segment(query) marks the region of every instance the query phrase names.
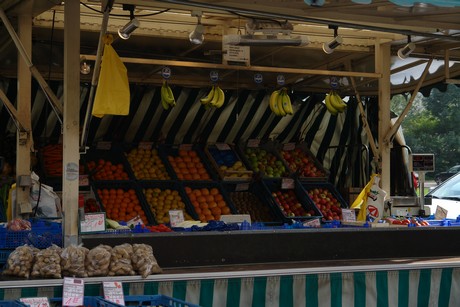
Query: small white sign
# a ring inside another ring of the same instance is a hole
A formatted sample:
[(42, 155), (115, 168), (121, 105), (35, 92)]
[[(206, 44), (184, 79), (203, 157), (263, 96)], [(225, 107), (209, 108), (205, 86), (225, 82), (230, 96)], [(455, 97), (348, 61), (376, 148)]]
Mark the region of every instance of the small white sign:
[(68, 162), (65, 169), (65, 175), (66, 179), (70, 181), (74, 181), (78, 179), (79, 177), (79, 166), (78, 164), (73, 162)]
[(281, 187), (283, 189), (294, 189), (295, 187), (295, 183), (294, 179), (290, 178), (282, 178)]
[(127, 222), (127, 226), (131, 227), (132, 226), (134, 227), (138, 225), (138, 224), (143, 225), (144, 225), (144, 224), (140, 216), (138, 214), (137, 216), (128, 221)]
[(231, 223), (237, 223), (239, 224), (245, 221), (247, 221), (250, 225), (251, 223), (251, 219), (250, 215), (246, 214), (227, 214), (225, 215), (221, 215), (221, 216), (220, 220), (228, 224)]
[(91, 213), (85, 214), (84, 220), (80, 220), (80, 232), (83, 233), (87, 233), (104, 231), (106, 230), (105, 223), (105, 212), (101, 212), (97, 213)]
[(239, 62), (245, 63), (249, 64), (250, 60), (250, 47), (248, 46), (223, 45), (223, 51), (227, 51), (223, 54), (224, 61)]
[(50, 305), (47, 297), (33, 297), (31, 298), (20, 298), (19, 301), (31, 307), (49, 307)]
[(84, 306), (84, 280), (82, 279), (73, 278), (65, 277), (63, 285), (63, 295), (62, 306)]
[(172, 227), (175, 227), (181, 223), (184, 222), (184, 214), (182, 210), (169, 210), (169, 213), (170, 223)]
[(254, 76), (254, 82), (257, 84), (261, 84), (263, 81), (263, 75), (260, 73), (256, 73)]
[(355, 210), (353, 209), (348, 209), (342, 208), (342, 220), (346, 222), (354, 222), (356, 221), (356, 217)]
[(108, 300), (109, 301), (123, 306), (125, 305), (123, 289), (122, 284), (121, 282), (103, 282), (104, 299)]
[(168, 79), (170, 78), (172, 73), (170, 68), (166, 66), (162, 68), (161, 72), (162, 76), (164, 79)]
[(435, 219), (438, 220), (442, 220), (446, 218), (447, 216), (448, 210), (438, 205), (436, 209), (435, 215)]
[(321, 227), (321, 223), (320, 223), (319, 219), (314, 219), (307, 221), (303, 223), (303, 226), (309, 227), (313, 227), (318, 228), (316, 227)]
[(79, 175), (79, 186), (89, 186), (89, 180), (88, 175)]
[(214, 70), (210, 72), (210, 78), (211, 82), (217, 82), (219, 79), (219, 72)]
[(280, 74), (281, 75), (277, 75), (277, 83), (278, 85), (283, 86), (285, 83), (285, 76)]

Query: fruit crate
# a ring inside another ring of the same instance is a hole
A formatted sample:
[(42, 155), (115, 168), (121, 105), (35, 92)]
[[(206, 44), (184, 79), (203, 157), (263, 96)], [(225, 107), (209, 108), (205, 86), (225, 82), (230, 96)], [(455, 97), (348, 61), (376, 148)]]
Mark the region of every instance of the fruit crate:
[[(113, 220), (126, 222), (136, 216), (127, 217), (126, 213), (129, 213), (133, 211), (140, 213), (144, 212), (144, 216), (143, 220), (144, 224), (154, 224), (155, 219), (153, 217), (149, 206), (144, 201), (144, 197), (142, 196), (142, 192), (136, 182), (132, 181), (122, 181), (124, 182), (116, 181), (112, 182), (104, 181), (99, 182), (95, 181), (92, 185), (93, 192), (102, 210), (106, 213), (106, 217)], [(125, 209), (125, 217), (119, 214), (121, 208)], [(126, 210), (129, 206), (133, 210)], [(111, 194), (115, 194), (115, 197), (110, 197)], [(114, 214), (116, 212), (115, 208), (117, 208), (118, 213)], [(126, 203), (126, 208), (124, 207), (123, 203)], [(110, 198), (114, 199), (111, 202)]]
[(7, 300), (0, 300), (0, 307), (11, 307), (26, 306), (30, 306), (23, 303), (18, 300), (11, 301)]
[(145, 142), (147, 143), (131, 144), (123, 144), (121, 145), (123, 153), (128, 163), (135, 180), (171, 180), (175, 177), (173, 169), (166, 162), (166, 156), (160, 153), (159, 146), (153, 143)]
[(14, 249), (19, 246), (21, 246), (28, 243), (28, 237), (32, 230), (11, 231), (6, 228), (7, 227), (0, 227), (0, 248), (3, 249)]
[[(96, 296), (84, 296), (83, 299), (83, 306), (86, 307), (102, 307), (121, 306), (119, 305), (103, 299), (102, 297)], [(64, 306), (62, 297), (57, 297), (59, 298), (49, 298), (49, 303), (50, 307), (53, 307)]]
[[(336, 219), (334, 212), (338, 215), (340, 221), (342, 219), (341, 214), (341, 208), (349, 208), (348, 204), (332, 184), (325, 182), (320, 183), (310, 182), (311, 183), (302, 182), (302, 185), (311, 201), (315, 204), (322, 213), (323, 217), (323, 221), (328, 221)], [(332, 219), (328, 217), (330, 211), (332, 215)], [(339, 209), (335, 209), (335, 207)]]
[(254, 173), (258, 174), (263, 178), (280, 178), (289, 176), (289, 172), (277, 150), (276, 142), (270, 141), (260, 144), (253, 144), (249, 141), (245, 144), (240, 144), (239, 149), (241, 153), (241, 156), (244, 162)]
[(56, 245), (62, 247), (63, 241), (62, 223), (49, 220), (39, 220), (31, 222), (32, 229), (30, 233), (27, 237), (28, 244), (40, 249), (48, 248), (52, 245)]
[(297, 178), (301, 181), (308, 181), (306, 182), (314, 181), (327, 182), (329, 177), (329, 173), (310, 151), (306, 143), (285, 143), (287, 144), (278, 145), (278, 150), (283, 161), (289, 171), (291, 176)]
[(275, 210), (275, 208), (269, 204), (264, 196), (264, 187), (260, 181), (255, 181), (253, 182), (226, 182), (222, 184), (223, 187), (229, 196), (235, 208), (239, 214), (249, 214), (251, 217), (251, 222), (254, 223), (261, 222), (268, 225), (271, 224), (280, 224), (283, 222), (283, 218), (280, 214), (279, 210)]
[[(201, 307), (198, 305), (194, 304), (178, 299), (164, 295), (144, 295), (140, 296), (124, 296), (125, 306), (136, 306), (141, 307), (141, 306), (176, 307)], [(118, 307), (122, 306), (108, 301), (104, 299), (99, 299), (100, 306), (105, 306), (109, 307), (111, 306)]]
[[(230, 214), (236, 214), (238, 213), (228, 195), (219, 183), (215, 182), (190, 182), (192, 181), (184, 183), (184, 189), (188, 199), (192, 205), (194, 211), (200, 221), (204, 222), (212, 219), (219, 220), (221, 215)], [(213, 209), (217, 207), (220, 209)], [(212, 198), (209, 196), (212, 195)]]
[(293, 220), (300, 220), (321, 219), (322, 215), (320, 211), (308, 196), (300, 181), (292, 179), (290, 179), (287, 185), (284, 180), (276, 179), (263, 179), (262, 181), (265, 188), (265, 194), (268, 202), (279, 211), (285, 222), (290, 222)]
[(218, 179), (204, 153), (200, 147), (196, 145), (186, 144), (180, 145), (162, 145), (159, 147), (160, 153), (164, 157), (169, 168), (173, 170), (174, 179), (184, 181), (202, 181), (206, 182), (216, 180)]
[(135, 178), (130, 166), (119, 145), (112, 144), (110, 148), (105, 150), (103, 149), (90, 149), (83, 158), (89, 177), (91, 181), (123, 181), (134, 180)]
[(151, 201), (153, 203), (153, 199), (151, 200), (147, 192), (148, 189), (152, 189), (154, 193), (161, 194), (166, 194), (165, 190), (171, 190), (171, 197), (167, 197), (172, 199), (165, 199), (164, 207), (172, 204), (165, 203), (168, 200), (173, 202), (177, 195), (181, 198), (180, 202), (177, 207), (170, 207), (169, 210), (184, 210), (184, 216), (185, 220), (198, 220), (198, 216), (195, 211), (190, 201), (185, 192), (184, 188), (180, 182), (174, 181), (143, 181), (137, 183), (142, 191), (142, 196), (144, 199), (145, 203), (150, 209), (155, 220), (156, 224), (169, 223), (168, 211), (164, 211), (161, 215), (163, 217), (168, 217), (167, 220), (162, 219), (156, 210), (161, 208), (156, 209), (151, 205)]
[(205, 146), (204, 151), (207, 157), (214, 169), (218, 174), (220, 178), (224, 181), (248, 181), (252, 180), (253, 175), (253, 171), (247, 169), (247, 168), (235, 149), (235, 146), (230, 144), (216, 143), (218, 144), (209, 144)]

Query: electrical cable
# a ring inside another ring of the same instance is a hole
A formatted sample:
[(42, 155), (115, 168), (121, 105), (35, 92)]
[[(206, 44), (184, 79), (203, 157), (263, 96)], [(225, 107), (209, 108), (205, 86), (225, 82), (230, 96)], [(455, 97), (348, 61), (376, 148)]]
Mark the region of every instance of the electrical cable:
[[(135, 17), (146, 17), (158, 15), (169, 11), (171, 9), (164, 9), (166, 10), (159, 11), (154, 13), (146, 14), (135, 15)], [(80, 4), (93, 11), (98, 13), (103, 14), (103, 12), (93, 8), (90, 6), (82, 2), (80, 2)], [(110, 16), (121, 17), (130, 17), (129, 15), (121, 14), (112, 14), (112, 13), (108, 15)]]

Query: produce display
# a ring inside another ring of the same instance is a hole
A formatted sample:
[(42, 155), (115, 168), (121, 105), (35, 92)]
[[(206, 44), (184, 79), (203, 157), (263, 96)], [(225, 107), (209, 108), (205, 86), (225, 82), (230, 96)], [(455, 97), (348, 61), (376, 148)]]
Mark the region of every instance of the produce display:
[(239, 214), (248, 214), (251, 216), (251, 220), (257, 222), (270, 222), (274, 221), (273, 214), (268, 206), (260, 201), (260, 200), (254, 193), (247, 191), (239, 191), (237, 192), (230, 192), (229, 194), (232, 201)]
[(134, 270), (140, 274), (144, 278), (151, 274), (156, 274), (162, 272), (162, 270), (158, 264), (154, 256), (152, 247), (150, 245), (142, 244), (133, 244), (133, 253), (131, 258)]
[(89, 198), (85, 200), (84, 207), (84, 212), (87, 213), (100, 212), (100, 208), (95, 198)]
[(321, 212), (325, 221), (338, 220), (342, 220), (342, 211), (340, 202), (338, 200), (328, 188), (313, 188), (307, 190), (309, 196), (316, 206)]
[(37, 253), (39, 250), (28, 245), (23, 245), (18, 247), (13, 251), (11, 253), (8, 258), (5, 270), (3, 271), (3, 275), (6, 275), (18, 277), (29, 278), (30, 274), (34, 261), (35, 253)]
[(150, 188), (144, 188), (143, 192), (150, 207), (154, 215), (155, 219), (158, 224), (169, 223), (169, 210), (181, 210), (184, 212), (184, 216), (185, 220), (194, 220), (187, 211), (185, 203), (180, 194), (178, 190), (170, 189)]
[(172, 91), (166, 80), (164, 80), (161, 89), (161, 103), (164, 109), (167, 110), (171, 107), (174, 107), (176, 104), (176, 102)]
[(304, 207), (293, 189), (286, 189), (284, 190), (280, 190), (272, 192), (272, 196), (275, 200), (276, 204), (282, 213), (286, 217), (311, 217), (316, 215), (316, 212), (312, 209), (308, 209)]
[(200, 103), (207, 108), (218, 108), (222, 107), (225, 101), (225, 94), (221, 88), (217, 85), (213, 85), (209, 93), (204, 97), (200, 99)]
[(287, 176), (288, 174), (284, 165), (282, 161), (274, 154), (267, 150), (263, 149), (259, 147), (248, 147), (243, 151), (246, 157), (251, 168), (256, 172), (262, 172), (264, 176), (271, 178)]
[[(63, 144), (49, 144), (39, 149), (41, 156), (44, 170), (47, 177), (61, 177), (63, 173), (62, 165), (63, 165)], [(80, 164), (79, 169), (79, 173), (84, 175), (84, 166)]]
[(345, 111), (347, 107), (347, 105), (338, 94), (336, 91), (332, 90), (326, 95), (325, 100), (325, 104), (327, 109), (332, 115), (336, 115)]
[(87, 273), (89, 277), (98, 276), (106, 276), (109, 274), (109, 270), (111, 259), (111, 255), (112, 247), (102, 244), (94, 248), (89, 251), (85, 260), (85, 265)]
[(67, 247), (62, 249), (61, 254), (61, 270), (63, 276), (73, 276), (82, 278), (87, 277), (85, 266), (85, 259), (89, 251), (90, 250), (82, 246), (70, 245)]
[(326, 177), (326, 172), (315, 164), (314, 158), (312, 158), (309, 154), (305, 152), (300, 148), (296, 148), (293, 150), (282, 150), (281, 153), (282, 156), (289, 168), (294, 172), (298, 172), (299, 176), (302, 177), (318, 178), (319, 177)]
[(179, 180), (211, 180), (210, 174), (209, 174), (201, 160), (196, 150), (178, 150), (177, 155), (169, 154), (167, 157), (168, 160), (175, 172)]
[(123, 163), (112, 163), (111, 161), (107, 160), (101, 158), (96, 161), (88, 161), (87, 165), (90, 175), (94, 180), (129, 180), (129, 176), (125, 169)]
[(32, 269), (31, 277), (36, 278), (62, 278), (61, 271), (61, 258), (60, 256), (61, 252), (61, 248), (55, 245), (39, 251), (35, 254), (34, 264)]
[(203, 222), (213, 220), (220, 220), (220, 216), (223, 215), (232, 214), (229, 206), (225, 200), (219, 189), (215, 187), (211, 188), (196, 188), (186, 187), (185, 190), (193, 206), (195, 211), (199, 218), (199, 220)]
[(219, 149), (216, 147), (208, 147), (207, 149), (211, 157), (210, 158), (214, 162), (217, 169), (222, 179), (248, 179), (252, 178), (252, 171), (248, 170), (246, 167), (236, 154), (231, 148), (223, 150)]
[(287, 88), (284, 88), (284, 87), (279, 90), (275, 90), (271, 95), (269, 101), (269, 106), (271, 110), (275, 115), (280, 116), (292, 115), (294, 112), (288, 92)]
[(130, 165), (136, 179), (143, 180), (166, 180), (171, 179), (166, 169), (166, 167), (159, 155), (157, 149), (147, 150), (140, 148), (133, 148), (127, 155), (127, 159)]
[(133, 253), (133, 248), (131, 244), (125, 243), (126, 244), (117, 245), (111, 249), (111, 255), (108, 276), (128, 276), (136, 274), (133, 268), (132, 264), (131, 257)]
[(149, 224), (148, 220), (139, 200), (135, 190), (131, 188), (97, 188), (96, 191), (103, 206), (105, 210), (107, 218), (112, 219), (116, 221), (128, 221), (134, 218), (139, 215), (142, 220), (144, 224)]

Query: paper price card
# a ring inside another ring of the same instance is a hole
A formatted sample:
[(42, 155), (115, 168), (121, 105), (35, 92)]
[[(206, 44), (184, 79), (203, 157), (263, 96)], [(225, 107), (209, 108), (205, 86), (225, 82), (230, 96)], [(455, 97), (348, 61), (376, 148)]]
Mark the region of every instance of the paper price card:
[(346, 222), (355, 222), (356, 220), (355, 210), (353, 209), (344, 209), (343, 207), (342, 212), (342, 220)]
[(284, 189), (291, 189), (295, 188), (295, 183), (294, 179), (290, 178), (283, 178), (281, 184), (281, 188)]
[(123, 290), (122, 283), (120, 282), (103, 282), (104, 299), (105, 299), (111, 302), (121, 305), (125, 305)]
[(62, 306), (84, 306), (84, 280), (82, 279), (73, 278), (65, 277), (63, 287), (63, 295)]
[(105, 213), (93, 213), (89, 214), (85, 214), (85, 219), (81, 221), (80, 222), (80, 232), (83, 233), (87, 233), (105, 231)]
[(127, 223), (127, 226), (132, 227), (130, 226), (134, 227), (138, 225), (138, 224), (143, 225), (144, 225), (144, 224), (140, 216), (138, 215), (125, 223)]
[(182, 210), (169, 210), (170, 223), (172, 227), (175, 227), (183, 222), (184, 222), (184, 214)]
[(318, 228), (321, 227), (321, 223), (320, 223), (319, 219), (314, 219), (303, 223), (303, 226), (310, 227)]
[(50, 305), (47, 297), (34, 297), (30, 298), (20, 298), (20, 302), (21, 302), (31, 307), (50, 307)]

